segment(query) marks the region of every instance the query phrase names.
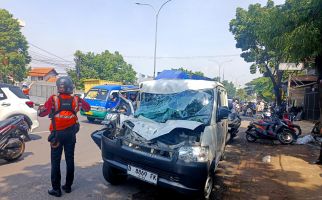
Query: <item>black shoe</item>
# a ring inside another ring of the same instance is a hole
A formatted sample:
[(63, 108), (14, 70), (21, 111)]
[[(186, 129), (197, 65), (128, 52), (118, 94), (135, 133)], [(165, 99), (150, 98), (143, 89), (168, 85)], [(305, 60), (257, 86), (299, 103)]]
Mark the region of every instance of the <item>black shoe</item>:
[(62, 193), (61, 194), (61, 190), (57, 190), (51, 189), (49, 191), (48, 189), (48, 194), (56, 197), (61, 197)]
[(63, 185), (62, 188), (66, 193), (70, 193), (71, 191), (71, 187), (69, 187), (65, 185)]
[(322, 160), (315, 160), (317, 161), (313, 162), (313, 164), (322, 165)]

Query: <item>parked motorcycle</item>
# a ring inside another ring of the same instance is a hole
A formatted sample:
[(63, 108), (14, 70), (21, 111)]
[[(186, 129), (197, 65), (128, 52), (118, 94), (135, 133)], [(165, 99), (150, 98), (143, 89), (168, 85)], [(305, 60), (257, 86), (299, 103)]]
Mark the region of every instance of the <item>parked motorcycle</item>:
[(240, 116), (236, 113), (231, 113), (230, 115), (229, 113), (228, 120), (228, 131), (230, 134), (231, 135), (230, 140), (232, 140), (235, 136), (236, 138), (238, 131), (239, 133), (239, 128), (241, 124), (241, 120)]
[(246, 132), (246, 138), (248, 142), (254, 142), (258, 139), (263, 139), (278, 140), (283, 144), (292, 144), (297, 138), (297, 137), (296, 133), (289, 128), (287, 124), (285, 124), (282, 120), (278, 119), (277, 120), (270, 122), (269, 122), (262, 120), (255, 122), (251, 122)]
[(21, 157), (25, 150), (25, 144), (24, 140), (26, 139), (30, 140), (28, 133), (29, 128), (25, 121), (25, 120), (24, 116), (16, 116), (0, 122), (0, 159), (3, 159), (8, 161), (9, 162), (15, 161)]
[(292, 131), (296, 133), (297, 137), (301, 135), (302, 133), (301, 127), (298, 125), (294, 124), (293, 120), (290, 120), (289, 115), (285, 114), (281, 115), (277, 115), (276, 113), (264, 112), (262, 115), (262, 119), (267, 122), (269, 122), (269, 123), (279, 119), (283, 121), (287, 126), (288, 124), (288, 128)]

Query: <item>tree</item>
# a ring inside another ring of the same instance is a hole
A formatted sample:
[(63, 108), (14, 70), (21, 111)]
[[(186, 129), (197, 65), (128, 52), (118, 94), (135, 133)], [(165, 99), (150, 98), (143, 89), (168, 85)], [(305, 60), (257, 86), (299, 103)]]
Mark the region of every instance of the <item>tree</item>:
[(222, 83), (224, 86), (227, 92), (228, 99), (229, 98), (234, 98), (236, 94), (236, 88), (232, 82), (228, 82), (227, 80), (224, 80)]
[(211, 79), (214, 81), (219, 82), (220, 77), (218, 76)]
[(250, 88), (255, 92), (257, 96), (263, 99), (268, 102), (274, 100), (275, 98), (275, 96), (273, 92), (273, 85), (271, 81), (268, 77), (262, 77), (254, 79), (250, 82), (245, 85), (249, 88)]
[(265, 10), (264, 15), (266, 17), (260, 17), (261, 22), (256, 32), (257, 39), (262, 42), (269, 51), (278, 52), (279, 59), (285, 62), (291, 62), (295, 63), (304, 62), (306, 67), (315, 67), (319, 73), (320, 109), (320, 114), (321, 126), (322, 124), (322, 48), (322, 0), (286, 0), (285, 4), (274, 6), (273, 1), (268, 1), (270, 8)]
[(283, 75), (283, 71), (280, 71), (278, 67), (282, 59), (281, 50), (271, 49), (269, 45), (264, 42), (261, 36), (262, 27), (267, 25), (267, 19), (270, 13), (274, 11), (275, 9), (273, 1), (268, 1), (267, 5), (262, 7), (260, 4), (254, 4), (249, 6), (247, 10), (241, 8), (237, 8), (236, 13), (236, 18), (231, 20), (230, 25), (230, 31), (233, 33), (236, 40), (236, 47), (241, 49), (242, 51), (241, 57), (247, 62), (253, 63), (250, 67), (250, 72), (254, 74), (257, 70), (265, 76), (263, 77), (269, 77), (272, 82), (277, 104), (280, 105), (282, 100), (281, 90), (280, 90), (282, 82)]
[(186, 69), (182, 67), (181, 67), (177, 69), (173, 69), (171, 70), (176, 70), (185, 72), (189, 74), (189, 75), (193, 75), (204, 76), (204, 73), (200, 71), (196, 71), (194, 72), (191, 70)]
[(319, 74), (319, 88), (320, 98), (319, 102), (320, 106), (320, 128), (322, 133), (322, 0), (286, 0), (285, 4), (278, 6), (279, 16), (271, 14), (271, 19), (275, 19), (279, 22), (272, 27), (266, 26), (263, 35), (271, 34), (268, 36), (263, 38), (266, 42), (270, 42), (272, 46), (278, 46), (283, 52), (283, 56), (287, 62), (304, 62), (308, 66), (314, 66), (317, 70)]
[(133, 84), (136, 80), (136, 73), (132, 67), (132, 65), (126, 63), (123, 58), (118, 52), (111, 53), (107, 50), (99, 54), (96, 54), (92, 52), (84, 53), (80, 51), (76, 51), (74, 55), (76, 64), (79, 71), (79, 77), (77, 77), (77, 73), (76, 69), (74, 70), (69, 70), (68, 73), (72, 78), (76, 84), (76, 88), (83, 88), (83, 79), (100, 79), (105, 80), (116, 81), (121, 82), (125, 84)]
[(26, 70), (26, 65), (30, 63), (31, 59), (28, 53), (28, 44), (25, 37), (22, 34), (20, 29), (19, 22), (12, 17), (14, 16), (4, 9), (0, 9), (0, 69), (0, 81), (9, 82), (11, 77), (16, 81), (22, 81), (26, 76), (27, 68)]
[(247, 95), (245, 89), (241, 88), (239, 88), (238, 90), (237, 88), (236, 94), (236, 98), (237, 98), (242, 101), (248, 100), (247, 99)]

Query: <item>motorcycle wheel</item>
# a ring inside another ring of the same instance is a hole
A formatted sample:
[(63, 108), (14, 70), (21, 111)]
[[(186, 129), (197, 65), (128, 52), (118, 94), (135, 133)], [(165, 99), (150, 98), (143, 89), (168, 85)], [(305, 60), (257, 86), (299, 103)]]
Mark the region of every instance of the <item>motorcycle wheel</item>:
[(9, 143), (7, 147), (6, 146), (5, 151), (7, 151), (7, 155), (4, 158), (6, 161), (11, 162), (15, 161), (20, 158), (23, 154), (25, 150), (25, 144), (22, 138), (10, 138), (8, 142)]
[(246, 139), (248, 142), (252, 142), (252, 143), (256, 141), (258, 139), (256, 138), (250, 133), (246, 133)]
[(287, 129), (284, 130), (277, 135), (278, 139), (281, 143), (285, 145), (290, 144), (292, 144), (294, 141), (294, 137), (293, 133), (289, 130), (285, 130)]

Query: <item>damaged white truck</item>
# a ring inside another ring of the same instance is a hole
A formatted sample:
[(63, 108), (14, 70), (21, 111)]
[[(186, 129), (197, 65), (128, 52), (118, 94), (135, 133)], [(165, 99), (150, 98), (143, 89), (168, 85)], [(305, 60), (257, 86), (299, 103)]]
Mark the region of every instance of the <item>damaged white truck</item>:
[[(130, 101), (122, 98), (121, 108), (107, 115), (105, 122), (106, 126), (101, 130), (95, 131), (92, 135), (93, 140), (101, 148), (103, 160), (103, 176), (110, 184), (120, 184), (130, 176), (159, 186), (173, 189), (185, 194), (202, 194), (207, 200), (211, 193), (214, 182), (214, 173), (220, 160), (224, 153), (227, 135), (227, 118), (229, 113), (228, 106), (227, 94), (222, 84), (213, 81), (195, 80), (161, 80), (141, 82), (136, 104), (137, 108), (135, 113)], [(131, 113), (126, 116), (121, 112), (125, 109)]]

